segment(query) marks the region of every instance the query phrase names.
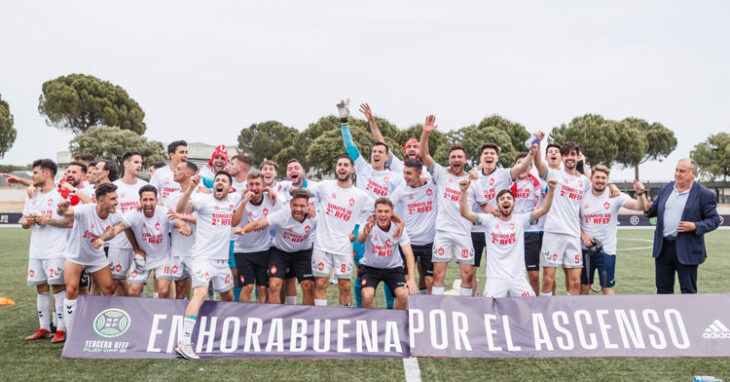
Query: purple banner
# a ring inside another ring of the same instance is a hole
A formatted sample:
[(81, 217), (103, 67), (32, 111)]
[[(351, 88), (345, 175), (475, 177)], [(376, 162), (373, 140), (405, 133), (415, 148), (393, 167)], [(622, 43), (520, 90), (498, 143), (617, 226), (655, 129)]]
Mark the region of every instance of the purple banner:
[[(409, 356), (408, 336), (405, 311), (265, 304), (214, 302), (206, 301), (201, 308), (192, 338), (197, 352), (202, 358), (400, 358)], [(183, 314), (188, 300), (177, 300), (119, 297), (79, 296), (73, 328), (61, 354), (68, 358), (176, 358), (174, 351), (179, 334), (182, 330)]]
[[(619, 227), (646, 226), (656, 226), (656, 218), (649, 218), (641, 214), (618, 214), (618, 221)], [(730, 225), (730, 215), (720, 215), (720, 226), (726, 226)]]
[(514, 298), (491, 299), (474, 297), (436, 296), (409, 296), (409, 342), (413, 356), (449, 357), (603, 357), (608, 356), (659, 357), (674, 357), (681, 356), (704, 357), (730, 357), (730, 294), (703, 294), (699, 295), (639, 295)]

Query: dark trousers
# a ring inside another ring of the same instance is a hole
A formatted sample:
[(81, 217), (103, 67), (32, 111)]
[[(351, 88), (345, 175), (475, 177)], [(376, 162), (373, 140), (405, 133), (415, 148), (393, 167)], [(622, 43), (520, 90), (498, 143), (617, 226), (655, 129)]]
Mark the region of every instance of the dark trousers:
[(676, 241), (664, 239), (661, 254), (655, 260), (655, 277), (657, 290), (657, 294), (674, 294), (674, 274), (677, 273), (679, 281), (681, 293), (686, 293), (697, 294), (697, 265), (687, 265), (681, 264), (678, 260), (676, 250)]

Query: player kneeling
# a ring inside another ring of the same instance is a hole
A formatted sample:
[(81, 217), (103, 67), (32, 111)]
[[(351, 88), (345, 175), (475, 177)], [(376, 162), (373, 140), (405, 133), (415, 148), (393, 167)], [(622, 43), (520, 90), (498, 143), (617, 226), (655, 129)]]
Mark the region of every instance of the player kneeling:
[(471, 183), (467, 180), (463, 180), (459, 183), (462, 193), (460, 199), (460, 214), (474, 224), (486, 226), (487, 248), (487, 261), (485, 297), (506, 297), (509, 292), (510, 297), (521, 296), (535, 296), (533, 289), (525, 279), (524, 246), (524, 232), (527, 227), (548, 212), (551, 206), (557, 181), (552, 179), (548, 181), (549, 190), (542, 205), (531, 213), (513, 214), (515, 203), (514, 195), (507, 189), (500, 191), (497, 195), (497, 215), (483, 214), (476, 214), (471, 211), (468, 200), (464, 196)]
[[(359, 267), (359, 275), (362, 285), (363, 308), (374, 308), (373, 298), (375, 291), (380, 281), (385, 282), (396, 297), (393, 309), (406, 309), (408, 294), (418, 294), (414, 273), (415, 265), (414, 257), (407, 233), (405, 229), (400, 236), (397, 235), (398, 227), (392, 223), (393, 213), (393, 204), (389, 199), (380, 197), (375, 202), (375, 215), (370, 217), (358, 233), (357, 241), (365, 244), (365, 251)], [(403, 261), (397, 249), (399, 245), (406, 259), (408, 276), (404, 276)]]

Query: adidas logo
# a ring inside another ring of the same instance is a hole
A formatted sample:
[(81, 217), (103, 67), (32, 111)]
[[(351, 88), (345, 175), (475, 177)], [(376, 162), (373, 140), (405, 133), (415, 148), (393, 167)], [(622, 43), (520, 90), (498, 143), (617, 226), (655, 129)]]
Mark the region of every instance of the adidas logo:
[(718, 320), (714, 320), (707, 329), (703, 332), (703, 338), (710, 339), (730, 339), (730, 330)]

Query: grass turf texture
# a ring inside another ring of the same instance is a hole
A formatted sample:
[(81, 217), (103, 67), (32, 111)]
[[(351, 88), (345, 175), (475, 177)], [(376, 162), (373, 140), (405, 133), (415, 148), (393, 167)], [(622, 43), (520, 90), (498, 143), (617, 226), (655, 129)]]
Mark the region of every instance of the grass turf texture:
[[(53, 381), (88, 380), (172, 380), (176, 379), (197, 380), (348, 380), (354, 377), (360, 380), (404, 380), (402, 360), (341, 360), (337, 361), (291, 360), (207, 360), (195, 362), (180, 360), (85, 360), (60, 358), (62, 346), (45, 341), (26, 342), (22, 339), (38, 328), (35, 288), (26, 286), (28, 232), (19, 228), (3, 228), (0, 232), (3, 253), (0, 262), (0, 295), (14, 299), (17, 305), (0, 307), (0, 380), (14, 381), (27, 379)], [(694, 375), (711, 375), (726, 380), (730, 379), (730, 358), (645, 358), (525, 359), (441, 359), (419, 358), (423, 380), (468, 380), (476, 378), (498, 380), (677, 380), (688, 381)], [(621, 294), (651, 294), (655, 293), (653, 260), (651, 256), (652, 230), (620, 230), (616, 277), (616, 293)], [(728, 293), (730, 284), (726, 278), (730, 265), (727, 255), (730, 230), (714, 232), (706, 236), (709, 258), (699, 269), (699, 289), (701, 293)], [(458, 267), (452, 263), (448, 268), (447, 291), (458, 274)], [(337, 303), (337, 286), (331, 285), (328, 292), (330, 306)], [(563, 272), (558, 272), (558, 294), (564, 294)], [(384, 307), (383, 291), (377, 291), (376, 307)], [(149, 296), (153, 289), (148, 284), (145, 293)], [(484, 268), (480, 268), (479, 278), (483, 280)]]

